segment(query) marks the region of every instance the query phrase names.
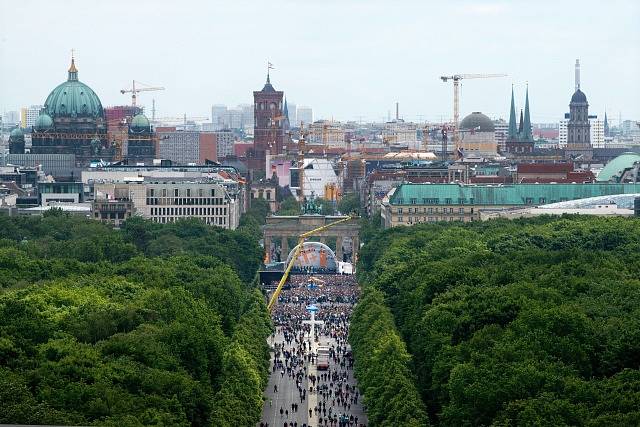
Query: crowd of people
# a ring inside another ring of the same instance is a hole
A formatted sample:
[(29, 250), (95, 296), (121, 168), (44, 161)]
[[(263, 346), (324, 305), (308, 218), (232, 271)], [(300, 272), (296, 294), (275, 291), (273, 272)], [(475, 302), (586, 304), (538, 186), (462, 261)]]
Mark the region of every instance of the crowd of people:
[[(361, 398), (353, 377), (353, 359), (348, 342), (349, 325), (351, 313), (359, 295), (359, 290), (354, 275), (292, 275), (289, 280), (289, 287), (281, 292), (272, 315), (277, 330), (269, 339), (273, 349), (272, 374), (268, 396), (260, 427), (268, 427), (278, 425), (286, 427), (315, 427), (319, 426), (342, 427), (365, 427), (366, 423)], [(329, 367), (325, 370), (317, 370), (317, 350), (320, 346), (329, 350)], [(315, 318), (318, 323), (312, 328), (307, 307), (312, 305), (318, 308)]]

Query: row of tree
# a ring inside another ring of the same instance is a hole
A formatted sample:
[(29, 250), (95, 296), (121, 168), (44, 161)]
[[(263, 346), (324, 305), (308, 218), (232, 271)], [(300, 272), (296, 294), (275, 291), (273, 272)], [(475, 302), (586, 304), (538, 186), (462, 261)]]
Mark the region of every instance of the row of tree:
[(421, 427), (429, 424), (426, 410), (415, 385), (413, 375), (409, 368), (410, 357), (404, 343), (396, 331), (391, 313), (384, 303), (382, 293), (374, 289), (369, 289), (361, 298), (354, 311), (350, 328), (349, 341), (352, 347), (355, 360), (355, 374), (367, 408), (367, 416), (371, 426), (409, 426)]
[(261, 258), (255, 234), (249, 235), (255, 226), (250, 220), (237, 231), (222, 230), (191, 219), (163, 226), (136, 218), (128, 220), (122, 231), (114, 230), (98, 222), (55, 213), (42, 218), (0, 217), (0, 400), (0, 423), (75, 425), (177, 425), (194, 426), (251, 425), (259, 421), (264, 387), (268, 378), (269, 349), (265, 341), (272, 329), (263, 299), (251, 282)]
[(441, 425), (640, 425), (640, 221), (636, 219), (563, 217), (510, 221), (503, 220), (466, 224), (443, 223), (391, 229), (374, 233), (361, 252), (359, 275), (365, 287), (380, 290), (412, 357), (412, 366), (420, 393), (433, 424)]

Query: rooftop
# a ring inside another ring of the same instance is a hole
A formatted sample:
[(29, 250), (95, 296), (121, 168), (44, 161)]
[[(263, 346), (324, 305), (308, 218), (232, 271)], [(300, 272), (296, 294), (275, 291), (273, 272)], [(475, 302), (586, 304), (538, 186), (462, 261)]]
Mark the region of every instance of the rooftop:
[(489, 206), (520, 205), (527, 205), (552, 203), (608, 195), (640, 193), (640, 184), (608, 184), (528, 184), (494, 185), (433, 184), (401, 184), (389, 197), (389, 204), (394, 205), (427, 204), (450, 204), (457, 205), (468, 204)]

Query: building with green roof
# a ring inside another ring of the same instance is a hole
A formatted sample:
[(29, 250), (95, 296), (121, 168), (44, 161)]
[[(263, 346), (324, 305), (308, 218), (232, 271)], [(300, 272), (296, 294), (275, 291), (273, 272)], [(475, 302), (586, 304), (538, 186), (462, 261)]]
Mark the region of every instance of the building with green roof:
[(31, 154), (71, 154), (75, 155), (77, 166), (86, 166), (94, 159), (112, 160), (114, 152), (107, 140), (107, 125), (103, 108), (100, 100), (96, 93), (88, 86), (79, 80), (74, 58), (72, 57), (67, 80), (53, 89), (47, 97), (43, 109), (34, 126), (32, 137)]
[(381, 210), (385, 227), (437, 221), (472, 221), (480, 219), (480, 210), (533, 206), (599, 196), (640, 193), (640, 184), (596, 183), (594, 184), (527, 184), (493, 185), (441, 184), (403, 184), (392, 190), (383, 201)]
[(640, 154), (632, 152), (627, 152), (611, 160), (599, 173), (596, 179), (599, 182), (612, 182), (616, 183), (629, 182), (636, 182), (638, 179), (638, 168), (640, 165)]

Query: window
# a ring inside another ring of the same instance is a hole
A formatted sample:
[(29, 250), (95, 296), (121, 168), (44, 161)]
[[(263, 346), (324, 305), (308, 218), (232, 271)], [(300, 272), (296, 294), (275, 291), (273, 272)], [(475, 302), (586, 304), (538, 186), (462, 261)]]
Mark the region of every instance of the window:
[(402, 216), (398, 216), (398, 222), (403, 222), (403, 217)]
[(543, 204), (547, 201), (544, 200), (547, 200), (543, 197), (540, 197), (539, 199), (539, 203), (542, 204)]
[(174, 189), (174, 197), (178, 197), (179, 195), (179, 191), (176, 187), (176, 189)]
[(533, 204), (533, 198), (528, 197), (525, 199), (525, 203), (528, 204)]
[(433, 213), (433, 208), (431, 207), (428, 208), (428, 212), (429, 214)]
[(450, 198), (445, 198), (445, 205), (446, 203), (448, 205), (452, 203), (452, 199)]
[(414, 205), (417, 204), (417, 199), (415, 198), (411, 198), (410, 201), (410, 203)]
[(403, 208), (398, 208), (398, 212), (396, 213), (401, 214), (403, 213)]
[(187, 197), (191, 197), (191, 189), (187, 189), (186, 192)]
[(459, 208), (459, 214), (464, 214), (464, 208)]

